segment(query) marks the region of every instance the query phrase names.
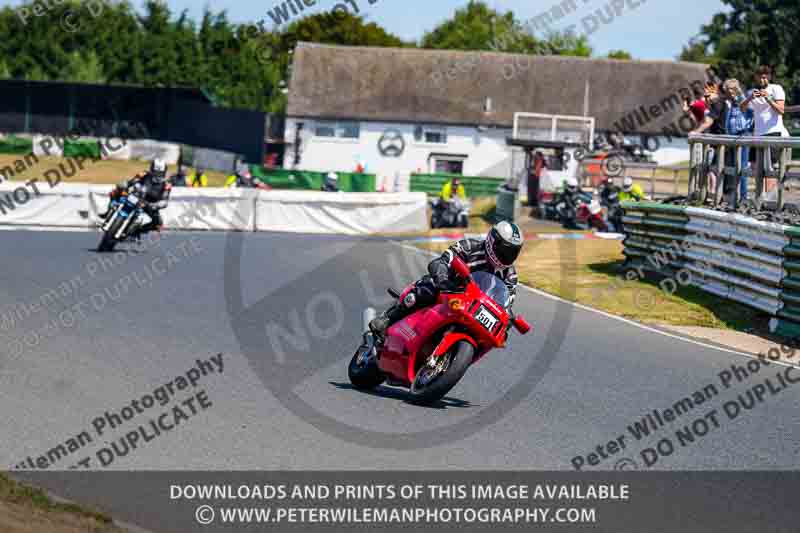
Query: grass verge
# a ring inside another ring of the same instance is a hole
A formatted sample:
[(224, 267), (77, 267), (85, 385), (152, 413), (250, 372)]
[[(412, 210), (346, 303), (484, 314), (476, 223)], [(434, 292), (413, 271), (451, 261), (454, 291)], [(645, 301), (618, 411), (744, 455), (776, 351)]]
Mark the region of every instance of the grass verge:
[[(63, 182), (76, 182), (96, 184), (115, 184), (130, 178), (148, 168), (149, 161), (127, 160), (87, 160), (84, 164), (82, 169), (77, 169), (73, 176), (63, 178)], [(21, 156), (4, 154), (0, 154), (0, 169), (8, 167), (15, 171), (12, 180), (24, 182), (33, 179), (44, 180), (43, 173), (49, 169), (56, 168), (63, 163), (65, 168), (69, 170), (71, 167), (66, 158), (40, 156), (37, 161), (31, 158), (23, 166)], [(227, 175), (216, 171), (206, 170), (209, 187), (220, 187), (224, 185)], [(167, 176), (172, 175), (177, 170), (176, 165), (169, 165), (167, 171)], [(22, 171), (16, 172), (17, 168)]]
[[(756, 311), (692, 287), (680, 287), (673, 294), (660, 289), (657, 280), (651, 279), (630, 281), (623, 279), (621, 269), (624, 260), (622, 241), (594, 239), (577, 241), (555, 240), (529, 240), (516, 264), (521, 283), (563, 298), (646, 324), (659, 325), (694, 326), (740, 330), (752, 329), (762, 316)], [(424, 243), (419, 246), (439, 253), (447, 247), (446, 243)]]
[(124, 533), (122, 529), (113, 524), (111, 518), (101, 513), (85, 509), (78, 505), (54, 502), (44, 491), (21, 484), (0, 472), (0, 531), (7, 533), (31, 533), (35, 532), (66, 533), (90, 532), (95, 533)]

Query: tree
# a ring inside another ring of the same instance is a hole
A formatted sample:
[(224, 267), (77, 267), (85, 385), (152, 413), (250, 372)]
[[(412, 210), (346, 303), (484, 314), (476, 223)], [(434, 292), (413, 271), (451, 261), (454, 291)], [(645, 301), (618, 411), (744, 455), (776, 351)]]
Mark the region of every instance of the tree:
[(26, 74), (25, 79), (31, 81), (49, 81), (49, 77), (40, 66), (36, 65)]
[(170, 22), (171, 13), (166, 3), (162, 0), (147, 0), (145, 4), (145, 15), (138, 18), (146, 37), (141, 42), (140, 54), (142, 79), (136, 81), (144, 85), (169, 87), (177, 85), (184, 76), (179, 69), (179, 60), (175, 40), (176, 34), (175, 25)]
[(488, 50), (503, 52), (538, 54), (544, 51), (534, 37), (523, 30), (522, 25), (514, 16), (512, 12), (502, 14), (488, 6), (485, 2), (478, 0), (470, 0), (466, 7), (456, 10), (453, 18), (442, 23), (431, 31), (424, 34), (420, 46), (429, 49)]
[(550, 32), (543, 44), (546, 55), (559, 55), (585, 57), (592, 57), (593, 50), (588, 41), (588, 37), (584, 35), (579, 36), (572, 32)]
[(788, 93), (792, 87), (800, 87), (800, 58), (796, 53), (800, 40), (797, 23), (800, 18), (800, 3), (795, 1), (773, 0), (722, 0), (730, 9), (726, 12), (715, 14), (709, 23), (702, 26), (700, 34), (691, 39), (683, 48), (679, 56), (680, 60), (710, 63), (721, 78), (736, 77), (747, 87), (752, 83), (754, 70), (761, 64), (772, 66), (775, 73), (774, 80), (784, 86)]
[(287, 51), (293, 49), (299, 41), (355, 46), (400, 47), (407, 45), (399, 38), (391, 34), (375, 23), (366, 23), (362, 17), (347, 13), (333, 11), (307, 16), (292, 23), (281, 36), (281, 43), (283, 50)]
[(69, 54), (69, 59), (59, 76), (60, 80), (72, 82), (95, 83), (105, 83), (107, 79), (97, 54), (92, 49), (88, 53), (82, 54), (76, 51)]
[(628, 60), (632, 60), (633, 59), (630, 53), (624, 50), (611, 50), (606, 56), (611, 59)]
[(0, 60), (0, 79), (8, 79), (12, 78), (12, 76), (8, 67), (5, 61), (6, 60)]
[(470, 0), (466, 7), (456, 10), (453, 18), (442, 23), (431, 31), (424, 34), (421, 43), (421, 48), (472, 50), (491, 50), (501, 52), (543, 55), (565, 55), (589, 57), (593, 52), (585, 36), (578, 36), (573, 33), (552, 31), (539, 38), (511, 12), (502, 13), (490, 8), (483, 0)]

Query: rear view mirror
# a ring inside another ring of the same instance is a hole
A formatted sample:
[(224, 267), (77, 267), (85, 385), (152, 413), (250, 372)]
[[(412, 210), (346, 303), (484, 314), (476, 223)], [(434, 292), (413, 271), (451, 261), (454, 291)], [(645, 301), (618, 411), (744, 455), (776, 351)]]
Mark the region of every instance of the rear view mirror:
[(513, 321), (513, 325), (517, 331), (521, 334), (527, 334), (531, 329), (530, 325), (521, 315), (517, 315)]
[(471, 272), (468, 266), (458, 256), (454, 256), (451, 263), (451, 267), (455, 273), (465, 279), (469, 277)]

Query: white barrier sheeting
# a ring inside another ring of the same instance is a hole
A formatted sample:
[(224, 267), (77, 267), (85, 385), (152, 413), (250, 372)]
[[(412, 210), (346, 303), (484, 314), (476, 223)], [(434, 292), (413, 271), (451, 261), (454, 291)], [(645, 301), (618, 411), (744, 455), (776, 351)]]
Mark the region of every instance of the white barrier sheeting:
[(130, 147), (130, 159), (136, 159), (147, 160), (151, 161), (158, 158), (162, 159), (169, 165), (173, 165), (178, 162), (180, 155), (180, 145), (152, 140), (129, 140), (127, 145)]
[[(215, 188), (196, 189), (179, 187), (173, 188), (167, 208), (161, 211), (165, 229), (237, 231), (253, 231), (255, 198), (259, 191), (237, 189)], [(98, 186), (90, 186), (89, 211), (90, 219), (94, 222), (99, 220), (98, 213), (105, 211), (108, 203), (108, 194), (112, 186)]]
[(37, 156), (44, 156), (63, 157), (63, 147), (64, 139), (60, 138), (56, 139), (54, 136), (34, 135), (32, 139), (33, 145), (33, 153)]
[(255, 227), (255, 204), (259, 191), (250, 189), (214, 188), (173, 188), (168, 206), (162, 213), (166, 228), (174, 229), (241, 231), (253, 231)]
[(256, 210), (256, 231), (344, 234), (352, 235), (385, 232), (404, 232), (427, 230), (427, 196), (423, 193), (331, 193), (311, 191), (263, 191), (258, 195)]
[[(33, 188), (21, 182), (8, 181), (0, 184), (0, 224), (7, 225), (31, 225), (77, 227), (88, 227), (88, 221), (80, 215), (80, 211), (86, 211), (88, 204), (88, 184), (59, 184), (51, 188), (47, 182), (40, 182), (35, 185), (41, 194), (37, 195)], [(27, 191), (27, 195), (21, 191)]]
[(101, 151), (103, 159), (122, 160), (128, 160), (133, 159), (133, 152), (130, 141), (119, 138), (103, 138), (101, 141), (102, 145), (105, 149)]
[[(380, 232), (404, 232), (423, 231), (427, 229), (427, 199), (425, 193), (327, 193), (311, 191), (263, 191), (247, 189), (215, 188), (173, 188), (169, 204), (161, 213), (167, 229), (238, 231), (269, 231), (358, 235)], [(0, 204), (6, 211), (5, 215), (0, 208), (0, 225), (68, 227), (92, 227), (99, 219), (98, 214), (106, 210), (111, 185), (67, 184), (61, 183), (52, 188), (46, 182), (38, 185), (42, 196), (36, 196), (31, 189), (20, 182), (6, 182), (0, 185)], [(22, 186), (30, 192), (29, 201), (21, 203), (14, 199), (14, 191)]]

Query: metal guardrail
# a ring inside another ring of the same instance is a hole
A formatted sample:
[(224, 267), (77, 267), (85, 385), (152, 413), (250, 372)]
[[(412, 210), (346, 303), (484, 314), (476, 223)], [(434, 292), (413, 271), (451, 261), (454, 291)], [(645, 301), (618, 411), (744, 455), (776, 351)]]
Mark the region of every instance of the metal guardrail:
[[(688, 189), (689, 195), (693, 196), (698, 205), (705, 204), (711, 191), (713, 206), (719, 205), (725, 176), (740, 176), (748, 161), (743, 161), (741, 148), (748, 147), (755, 150), (755, 164), (751, 167), (755, 185), (755, 204), (760, 208), (765, 187), (765, 179), (775, 178), (778, 184), (776, 209), (780, 210), (783, 206), (783, 193), (784, 185), (788, 179), (800, 178), (800, 172), (789, 172), (790, 167), (800, 167), (800, 162), (791, 161), (791, 150), (800, 148), (800, 138), (786, 137), (768, 137), (690, 134), (688, 138), (690, 150), (690, 169)], [(712, 169), (718, 177), (714, 191), (708, 190), (708, 177)], [(777, 169), (772, 167), (771, 156), (773, 150), (780, 150)], [(726, 154), (730, 150), (735, 150), (734, 165), (726, 165)], [(710, 161), (709, 154), (712, 149), (715, 153), (714, 162)]]
[(694, 286), (723, 298), (763, 311), (771, 316), (770, 330), (786, 337), (800, 337), (800, 228), (758, 220), (742, 215), (701, 208), (644, 202), (623, 202), (625, 230), (624, 251), (627, 269), (640, 269), (671, 277), (677, 284)]
[(607, 177), (618, 180), (626, 176), (631, 177), (635, 183), (642, 185), (645, 192), (652, 199), (664, 198), (687, 193), (689, 166), (659, 166), (654, 163), (618, 162), (613, 165), (621, 165), (619, 169), (609, 168), (607, 172), (605, 166), (610, 164), (603, 159), (586, 159), (581, 162), (578, 172), (579, 181), (583, 187), (591, 186)]
[(708, 209), (647, 202), (623, 202), (626, 238), (623, 242), (627, 268), (639, 268), (671, 277), (682, 285), (692, 285), (705, 291), (768, 313), (771, 317), (770, 326), (773, 331), (785, 336), (798, 336), (800, 332), (800, 228), (756, 220), (747, 216)]

